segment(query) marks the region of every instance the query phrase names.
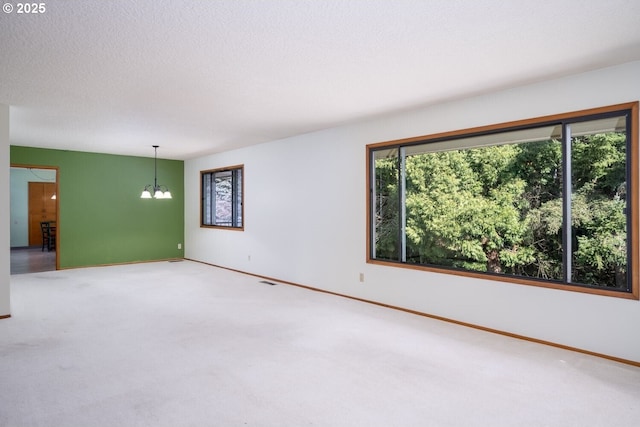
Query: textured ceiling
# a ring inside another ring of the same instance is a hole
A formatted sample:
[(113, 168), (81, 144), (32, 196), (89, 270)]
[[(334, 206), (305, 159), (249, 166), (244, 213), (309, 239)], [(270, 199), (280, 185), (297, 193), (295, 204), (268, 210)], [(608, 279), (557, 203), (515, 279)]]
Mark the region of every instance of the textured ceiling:
[[(152, 144), (160, 145), (159, 158), (185, 159), (325, 128), (380, 115), (640, 59), (640, 0), (509, 0), (144, 0), (130, 1), (44, 0), (46, 12), (39, 14), (0, 13), (0, 103), (11, 105), (10, 134), (11, 144), (153, 157)], [(14, 0), (1, 1), (18, 6)]]

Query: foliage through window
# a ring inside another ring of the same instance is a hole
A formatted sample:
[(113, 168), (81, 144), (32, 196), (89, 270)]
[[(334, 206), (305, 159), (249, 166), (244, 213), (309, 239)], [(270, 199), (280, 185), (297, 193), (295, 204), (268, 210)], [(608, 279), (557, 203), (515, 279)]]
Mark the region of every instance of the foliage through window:
[(630, 200), (631, 191), (637, 192), (637, 178), (630, 172), (638, 167), (632, 153), (632, 122), (637, 121), (630, 108), (575, 116), (566, 115), (557, 120), (546, 119), (540, 123), (510, 126), (506, 129), (489, 128), (471, 133), (402, 142), (369, 145), (370, 229), (369, 259), (444, 270), (489, 274), (495, 277), (510, 277), (534, 284), (555, 284), (626, 293), (637, 292), (636, 257), (631, 228), (637, 215), (637, 204)]
[(243, 166), (235, 166), (227, 168), (205, 171), (201, 172), (201, 205), (202, 209), (201, 214), (201, 226), (214, 226), (238, 228), (243, 228)]

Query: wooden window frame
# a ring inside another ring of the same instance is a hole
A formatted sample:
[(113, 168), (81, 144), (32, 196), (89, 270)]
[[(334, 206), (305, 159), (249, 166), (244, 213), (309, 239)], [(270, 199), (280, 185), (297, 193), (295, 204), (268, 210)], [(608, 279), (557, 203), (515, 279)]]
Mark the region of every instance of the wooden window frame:
[[(639, 261), (640, 226), (639, 219), (640, 214), (639, 195), (639, 132), (638, 128), (639, 116), (639, 102), (626, 103), (534, 118), (465, 129), (397, 140), (374, 143), (366, 145), (366, 263), (374, 264), (488, 280), (592, 294), (636, 300), (640, 300), (639, 280), (640, 276)], [(628, 244), (630, 256), (628, 262), (629, 285), (630, 289), (626, 291), (614, 290), (554, 282), (512, 275), (503, 275), (414, 264), (398, 261), (377, 259), (373, 258), (372, 243), (373, 226), (372, 219), (372, 184), (373, 152), (385, 148), (393, 148), (407, 145), (440, 141), (485, 133), (493, 133), (521, 128), (539, 126), (560, 121), (617, 112), (630, 111), (630, 120), (629, 151), (627, 155), (629, 186), (631, 190), (628, 200), (631, 230), (628, 230)]]

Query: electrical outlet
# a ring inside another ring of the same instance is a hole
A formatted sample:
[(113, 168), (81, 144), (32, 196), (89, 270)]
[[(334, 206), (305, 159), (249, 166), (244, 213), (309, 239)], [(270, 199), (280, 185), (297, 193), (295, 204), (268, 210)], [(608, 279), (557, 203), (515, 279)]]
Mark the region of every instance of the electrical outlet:
[(248, 255), (248, 261), (251, 261), (251, 255)]
[(364, 273), (360, 273), (359, 276), (359, 281), (362, 283), (364, 283)]
[(182, 244), (181, 243), (177, 243), (179, 244), (177, 245), (179, 250), (182, 249)]

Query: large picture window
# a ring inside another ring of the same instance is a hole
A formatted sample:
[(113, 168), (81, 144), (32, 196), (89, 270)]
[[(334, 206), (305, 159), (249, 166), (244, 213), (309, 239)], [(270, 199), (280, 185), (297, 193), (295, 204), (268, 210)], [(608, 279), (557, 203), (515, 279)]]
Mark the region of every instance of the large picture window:
[(206, 226), (229, 227), (237, 229), (243, 229), (243, 166), (235, 166), (226, 168), (206, 171), (201, 172), (201, 225)]
[(369, 220), (368, 261), (465, 275), (618, 296), (638, 298), (637, 234), (638, 200), (637, 103), (557, 116), (368, 146)]

